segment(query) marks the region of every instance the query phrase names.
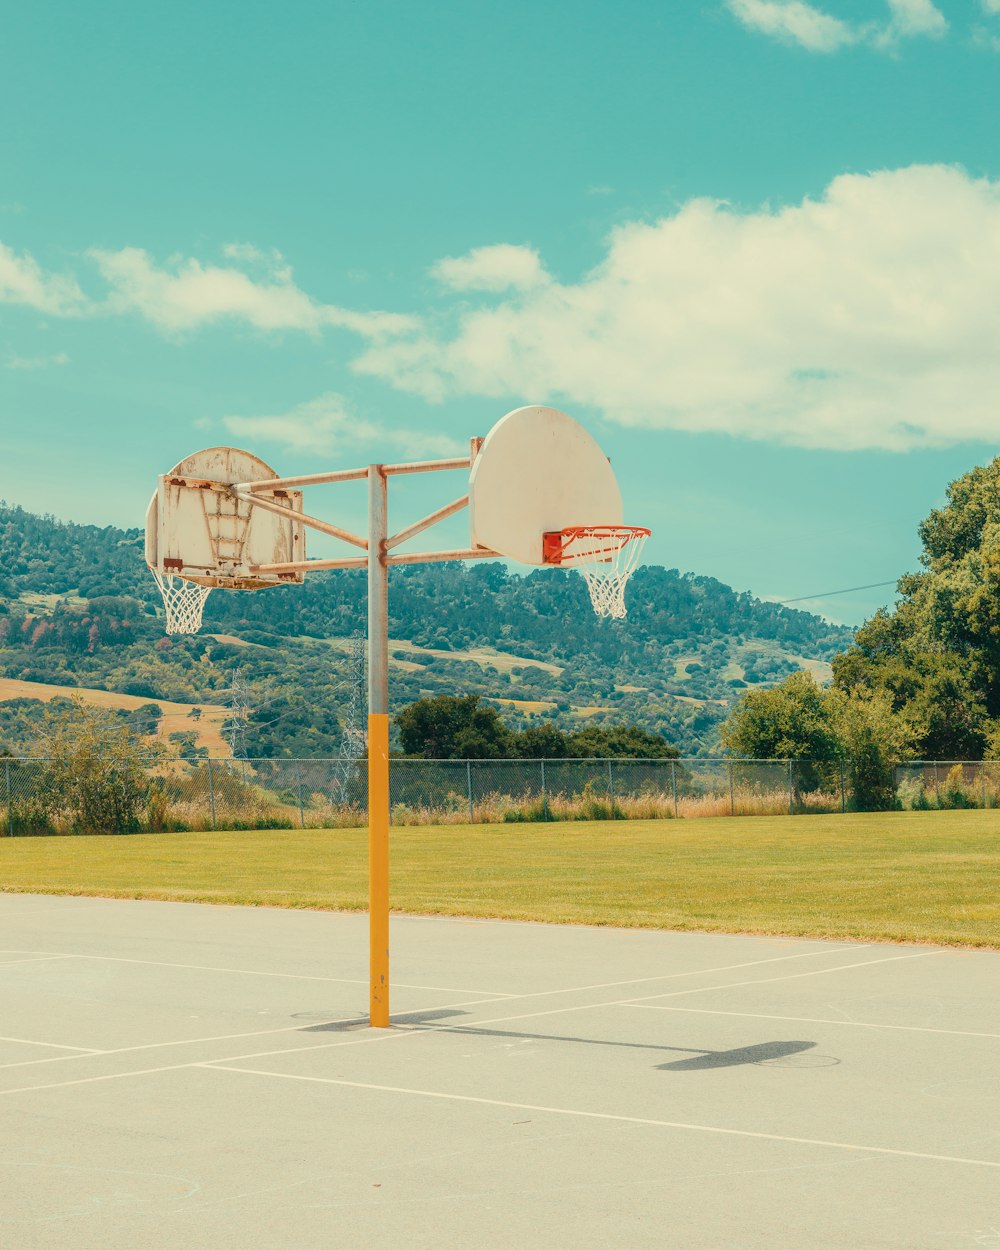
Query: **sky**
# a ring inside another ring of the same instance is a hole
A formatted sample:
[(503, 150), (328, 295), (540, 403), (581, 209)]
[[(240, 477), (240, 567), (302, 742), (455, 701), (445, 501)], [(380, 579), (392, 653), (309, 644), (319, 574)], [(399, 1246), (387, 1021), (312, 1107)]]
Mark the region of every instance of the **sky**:
[[(197, 448), (227, 442), (253, 450), (283, 474), (453, 453), (521, 404), (552, 403), (584, 423), (610, 456), (624, 494), (626, 519), (653, 529), (645, 558), (857, 624), (894, 596), (890, 582), (919, 565), (918, 525), (957, 476), (995, 456), (1000, 370), (1000, 0), (716, 0), (465, 3), (159, 2), (51, 2), (8, 11), (0, 61), (0, 499), (75, 522), (140, 526), (156, 477)], [(462, 492), (435, 475), (400, 486), (391, 501), (399, 525)], [(360, 492), (331, 486), (306, 497), (311, 510), (350, 529), (364, 524)], [(455, 521), (442, 539), (464, 541)]]

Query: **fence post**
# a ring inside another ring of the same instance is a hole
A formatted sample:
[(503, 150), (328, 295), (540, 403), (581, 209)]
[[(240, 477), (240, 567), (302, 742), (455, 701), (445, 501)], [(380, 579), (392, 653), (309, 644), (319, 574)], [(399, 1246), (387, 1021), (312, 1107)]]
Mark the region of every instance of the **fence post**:
[(845, 772), (843, 759), (840, 763), (841, 800), (841, 811), (843, 815), (846, 811)]
[(466, 763), (467, 769), (467, 789), (469, 809), (469, 817), (470, 823), (474, 823), (474, 808), (472, 783), (471, 760), (467, 759)]
[(612, 760), (609, 758), (607, 762), (608, 768), (609, 801), (611, 818), (614, 819), (615, 813), (615, 801), (612, 766)]
[(216, 815), (212, 758), (210, 755), (207, 761), (208, 769), (209, 791), (210, 801), (211, 823), (212, 832), (216, 830)]
[(679, 816), (678, 805), (678, 799), (676, 775), (676, 767), (675, 762), (672, 758), (670, 762), (671, 770), (671, 775), (673, 799), (674, 813), (675, 818)]
[(733, 772), (732, 763), (728, 764), (729, 784), (731, 807), (731, 816), (735, 816), (734, 787)]
[(302, 785), (300, 761), (296, 760), (296, 770), (297, 792), (298, 803), (300, 818), (300, 828), (304, 828), (304, 812), (302, 792)]
[(981, 805), (984, 810), (986, 807), (986, 781), (985, 760), (983, 760), (980, 765), (981, 775)]
[(5, 763), (6, 791), (8, 827), (8, 836), (14, 837), (13, 813), (11, 783), (10, 770), (10, 761), (6, 758)]
[(787, 762), (788, 766), (788, 814), (792, 816), (794, 803), (793, 794), (793, 762), (790, 758)]
[[(108, 769), (108, 774), (115, 816), (115, 833), (120, 835), (123, 831), (122, 824), (122, 805), (117, 792), (118, 787), (117, 774), (116, 770), (112, 764)], [(124, 790), (121, 797), (124, 798)]]

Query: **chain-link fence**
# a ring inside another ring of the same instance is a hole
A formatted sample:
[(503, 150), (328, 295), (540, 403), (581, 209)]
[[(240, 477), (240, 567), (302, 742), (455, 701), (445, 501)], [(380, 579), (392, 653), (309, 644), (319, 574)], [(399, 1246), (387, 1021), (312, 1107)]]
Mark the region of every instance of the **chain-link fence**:
[[(855, 794), (850, 767), (837, 762), (694, 759), (435, 760), (397, 759), (391, 765), (391, 810), (393, 824), (415, 824), (796, 814), (858, 810), (863, 804)], [(177, 759), (125, 770), (108, 763), (79, 774), (65, 759), (5, 758), (0, 759), (0, 835), (357, 826), (366, 823), (366, 764), (333, 759)], [(893, 777), (892, 806), (911, 810), (1000, 806), (1000, 762), (934, 761), (899, 764)]]

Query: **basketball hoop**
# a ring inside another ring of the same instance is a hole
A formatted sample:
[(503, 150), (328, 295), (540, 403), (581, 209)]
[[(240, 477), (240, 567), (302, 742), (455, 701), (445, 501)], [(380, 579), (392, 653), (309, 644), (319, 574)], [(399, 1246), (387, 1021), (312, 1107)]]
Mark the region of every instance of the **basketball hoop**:
[(638, 565), (644, 544), (650, 533), (648, 527), (616, 526), (574, 526), (544, 534), (543, 551), (545, 564), (575, 567), (579, 569), (587, 584), (593, 608), (598, 616), (620, 618), (627, 616), (624, 598), (626, 584)]
[(170, 573), (161, 573), (150, 565), (150, 569), (161, 593), (165, 609), (167, 634), (195, 634), (200, 629), (204, 604), (212, 588), (192, 582)]

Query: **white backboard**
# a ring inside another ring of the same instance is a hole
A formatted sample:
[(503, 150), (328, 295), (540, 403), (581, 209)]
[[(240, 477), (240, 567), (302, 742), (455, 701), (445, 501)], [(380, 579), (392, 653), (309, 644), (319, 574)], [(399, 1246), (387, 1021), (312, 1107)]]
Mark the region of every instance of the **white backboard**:
[[(252, 453), (229, 447), (216, 447), (193, 453), (160, 478), (146, 515), (146, 562), (151, 568), (208, 586), (251, 589), (304, 580), (301, 573), (260, 573), (257, 566), (305, 560), (304, 526), (291, 518), (279, 516), (253, 505), (226, 488), (234, 484), (276, 479), (275, 471)], [(278, 490), (263, 492), (261, 497), (298, 512), (302, 510), (301, 491)]]
[(543, 565), (543, 534), (570, 526), (623, 524), (622, 497), (608, 459), (592, 436), (566, 413), (543, 405), (518, 408), (504, 416), (487, 435), (472, 468), (469, 487), (470, 528), (473, 545), (483, 546), (525, 564)]

